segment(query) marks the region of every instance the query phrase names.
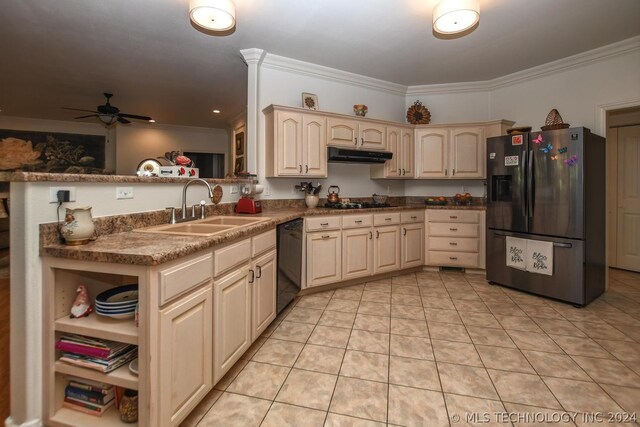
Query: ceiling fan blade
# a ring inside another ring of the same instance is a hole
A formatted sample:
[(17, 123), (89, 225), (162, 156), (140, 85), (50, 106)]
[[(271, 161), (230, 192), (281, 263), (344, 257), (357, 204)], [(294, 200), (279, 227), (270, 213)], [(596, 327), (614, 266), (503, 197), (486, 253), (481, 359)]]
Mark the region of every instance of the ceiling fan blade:
[(92, 114), (90, 115), (86, 115), (73, 118), (76, 119), (82, 119), (92, 117), (98, 117), (98, 115), (96, 114)]
[(74, 111), (88, 112), (93, 113), (98, 113), (98, 111), (89, 110), (81, 109), (72, 108), (66, 107), (61, 107), (62, 109)]
[(135, 119), (139, 120), (143, 120), (147, 121), (151, 120), (151, 117), (147, 116), (137, 115), (122, 113), (118, 113), (119, 117), (123, 117)]
[(122, 117), (118, 117), (117, 120), (120, 123), (127, 124), (131, 123), (130, 121)]

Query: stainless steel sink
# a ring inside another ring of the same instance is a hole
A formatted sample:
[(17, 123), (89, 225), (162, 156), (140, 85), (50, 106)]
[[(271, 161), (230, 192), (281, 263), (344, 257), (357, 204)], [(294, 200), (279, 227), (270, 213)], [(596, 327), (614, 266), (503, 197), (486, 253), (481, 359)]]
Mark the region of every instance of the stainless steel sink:
[(191, 221), (186, 223), (166, 224), (139, 229), (133, 230), (136, 232), (166, 234), (173, 235), (196, 236), (210, 236), (237, 228), (255, 224), (260, 222), (269, 220), (269, 218), (254, 218), (227, 216), (217, 216), (199, 220)]

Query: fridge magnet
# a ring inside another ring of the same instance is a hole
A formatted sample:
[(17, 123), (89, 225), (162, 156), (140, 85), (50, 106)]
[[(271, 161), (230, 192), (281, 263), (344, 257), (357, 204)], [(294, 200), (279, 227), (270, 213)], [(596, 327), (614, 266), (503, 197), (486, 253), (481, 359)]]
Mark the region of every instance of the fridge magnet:
[(490, 160), (494, 160), (496, 158), (496, 154), (497, 153), (493, 152), (489, 154), (489, 158)]
[(550, 159), (554, 161), (557, 160), (559, 155), (558, 154), (550, 156)]
[(541, 144), (543, 141), (542, 134), (538, 134), (538, 135), (535, 139), (531, 140), (537, 144)]
[(563, 154), (567, 152), (568, 151), (567, 147), (562, 147), (558, 149), (558, 153), (561, 154)]
[(302, 100), (303, 108), (311, 110), (318, 110), (318, 100), (317, 95), (309, 93), (302, 93)]
[(517, 156), (505, 156), (504, 165), (507, 166), (518, 166), (519, 164), (519, 156), (515, 155)]
[(523, 137), (520, 133), (520, 135), (513, 135), (511, 139), (512, 139), (512, 145), (523, 145)]
[(570, 166), (575, 166), (578, 162), (578, 156), (576, 155), (574, 155), (564, 160), (564, 164)]
[(542, 151), (546, 154), (549, 154), (553, 149), (553, 145), (549, 143), (547, 145), (541, 148), (540, 147), (540, 151)]

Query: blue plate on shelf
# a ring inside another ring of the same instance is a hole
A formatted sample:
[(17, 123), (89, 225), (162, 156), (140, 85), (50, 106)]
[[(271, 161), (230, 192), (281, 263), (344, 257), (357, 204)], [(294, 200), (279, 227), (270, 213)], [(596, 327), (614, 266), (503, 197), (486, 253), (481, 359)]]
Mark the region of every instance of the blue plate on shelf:
[(138, 284), (134, 284), (130, 285), (126, 285), (108, 289), (95, 297), (96, 305), (105, 306), (113, 306), (115, 307), (124, 305), (126, 306), (132, 303), (135, 305), (138, 301)]

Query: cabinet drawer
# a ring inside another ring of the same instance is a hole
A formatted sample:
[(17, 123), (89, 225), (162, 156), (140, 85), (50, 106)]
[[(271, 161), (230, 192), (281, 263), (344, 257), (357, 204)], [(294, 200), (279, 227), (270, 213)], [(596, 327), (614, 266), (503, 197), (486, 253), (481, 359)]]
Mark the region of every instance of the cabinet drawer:
[(400, 224), (400, 212), (394, 212), (392, 213), (383, 213), (374, 215), (374, 225), (376, 226), (385, 225)]
[(175, 297), (204, 282), (211, 279), (212, 269), (212, 256), (210, 253), (164, 270), (159, 271), (159, 304), (163, 305)]
[(342, 226), (344, 229), (351, 228), (369, 227), (373, 224), (372, 215), (346, 215), (342, 217)]
[(424, 211), (409, 211), (407, 212), (402, 212), (401, 215), (401, 221), (403, 224), (408, 223), (419, 223), (424, 222)]
[(475, 268), (479, 268), (479, 261), (480, 257), (478, 253), (449, 252), (447, 251), (429, 251), (428, 254), (429, 265), (444, 266), (451, 266)]
[(467, 238), (445, 237), (428, 237), (428, 250), (448, 251), (457, 252), (480, 252), (480, 238)]
[(341, 216), (332, 216), (329, 217), (305, 218), (306, 231), (331, 230), (340, 229), (341, 225)]
[(449, 223), (428, 223), (428, 235), (431, 236), (471, 237), (480, 237), (479, 230), (480, 226), (477, 224)]
[(252, 249), (251, 256), (254, 257), (276, 247), (276, 229), (269, 231), (253, 237), (252, 240)]
[(470, 223), (479, 224), (480, 220), (480, 211), (447, 210), (430, 210), (428, 214), (428, 222), (447, 222)]
[(214, 251), (214, 278), (234, 267), (248, 262), (251, 254), (251, 239), (246, 239), (241, 241)]

